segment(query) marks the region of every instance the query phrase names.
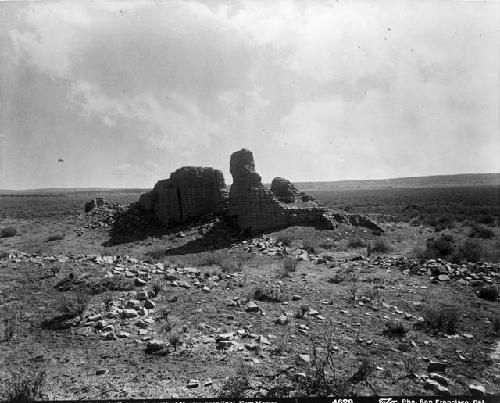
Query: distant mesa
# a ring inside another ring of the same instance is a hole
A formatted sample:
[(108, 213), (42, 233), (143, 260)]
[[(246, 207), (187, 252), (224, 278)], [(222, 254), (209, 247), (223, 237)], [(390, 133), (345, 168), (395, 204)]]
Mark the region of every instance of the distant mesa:
[(223, 216), (243, 233), (249, 235), (296, 225), (320, 225), (331, 230), (341, 223), (364, 226), (375, 230), (383, 231), (377, 224), (364, 216), (335, 212), (305, 193), (298, 190), (290, 181), (279, 177), (274, 179), (270, 189), (263, 185), (260, 175), (255, 170), (255, 164), (252, 152), (246, 149), (241, 149), (230, 156), (230, 171), (234, 181), (228, 193), (222, 172), (213, 168), (188, 166), (181, 168), (172, 173), (168, 179), (160, 180), (152, 190), (140, 196), (139, 205), (154, 216), (167, 227), (185, 223), (207, 214)]

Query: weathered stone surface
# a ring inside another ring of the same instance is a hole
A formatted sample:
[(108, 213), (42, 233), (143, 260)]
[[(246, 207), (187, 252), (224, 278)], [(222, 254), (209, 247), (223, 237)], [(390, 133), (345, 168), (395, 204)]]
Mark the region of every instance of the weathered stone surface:
[(298, 190), (290, 181), (279, 177), (274, 179), (270, 190), (262, 184), (261, 176), (255, 171), (255, 162), (251, 151), (243, 149), (232, 154), (230, 158), (230, 172), (234, 179), (228, 196), (222, 173), (212, 168), (192, 167), (183, 167), (172, 173), (169, 179), (159, 181), (151, 192), (142, 195), (139, 200), (140, 206), (151, 213), (164, 224), (169, 226), (184, 223), (206, 214), (226, 214), (230, 222), (242, 232), (249, 235), (269, 230), (274, 230), (295, 225), (321, 225), (329, 229), (335, 228), (339, 222), (381, 230), (379, 226), (363, 216), (335, 213), (312, 197)]
[(303, 192), (300, 192), (288, 179), (277, 177), (272, 180), (270, 191), (280, 202), (287, 203), (292, 203), (296, 201), (301, 201), (303, 202), (312, 201), (315, 199), (313, 197)]
[(86, 203), (84, 207), (84, 210), (86, 213), (92, 210), (97, 207), (101, 207), (105, 205), (106, 203), (105, 199), (101, 197), (98, 197)]
[(167, 225), (174, 225), (183, 223), (200, 216), (211, 213), (218, 214), (223, 214), (226, 208), (227, 192), (222, 172), (213, 168), (197, 167), (182, 167), (171, 174), (169, 179), (159, 180), (152, 191), (142, 195), (139, 200), (139, 204), (146, 210), (150, 211), (162, 222)]

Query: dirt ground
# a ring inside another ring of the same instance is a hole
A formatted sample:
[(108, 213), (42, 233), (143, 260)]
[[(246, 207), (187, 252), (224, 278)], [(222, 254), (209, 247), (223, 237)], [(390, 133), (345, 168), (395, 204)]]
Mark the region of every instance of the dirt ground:
[[(223, 244), (215, 236), (203, 251), (204, 242), (217, 220), (202, 222), (168, 231), (157, 230), (132, 236), (133, 241), (109, 243), (112, 224), (101, 223), (102, 217), (83, 213), (83, 200), (88, 200), (88, 194), (38, 201), (22, 205), (11, 200), (4, 202), (0, 227), (15, 226), (19, 234), (0, 239), (0, 339), (4, 335), (0, 348), (0, 398), (8, 392), (17, 373), (19, 382), (27, 384), (43, 371), (39, 397), (46, 399), (144, 398), (193, 397), (263, 397), (323, 394), (394, 395), (500, 394), (500, 302), (478, 296), (483, 287), (500, 287), (499, 265), (443, 262), (421, 258), (428, 238), (437, 234), (434, 228), (401, 222), (383, 223), (383, 235), (361, 228), (341, 226), (334, 230), (297, 227), (240, 240), (235, 232), (222, 226)], [(443, 232), (452, 234), (457, 244), (467, 239), (470, 228), (462, 222)], [(494, 237), (480, 240), (489, 257), (498, 246), (499, 226), (491, 226)], [(368, 254), (366, 244), (375, 245), (378, 239), (388, 250)], [(118, 196), (116, 202), (125, 203), (136, 200), (136, 194)], [(444, 277), (438, 276), (434, 267), (445, 270)], [(362, 241), (363, 246), (353, 247), (353, 239)]]

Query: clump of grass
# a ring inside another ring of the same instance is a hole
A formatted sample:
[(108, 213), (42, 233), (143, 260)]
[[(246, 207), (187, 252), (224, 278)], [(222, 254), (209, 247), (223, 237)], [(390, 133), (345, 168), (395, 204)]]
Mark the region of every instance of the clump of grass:
[(12, 226), (3, 227), (0, 233), (0, 237), (3, 238), (13, 237), (13, 236), (17, 235), (18, 232), (16, 228)]
[(386, 322), (386, 328), (383, 333), (389, 336), (396, 337), (404, 337), (408, 330), (401, 321), (395, 322)]
[(230, 399), (241, 398), (245, 397), (245, 393), (250, 389), (249, 370), (244, 364), (240, 364), (237, 368), (236, 374), (226, 379), (219, 392), (219, 398)]
[(221, 266), (223, 262), (228, 256), (228, 254), (220, 250), (216, 250), (218, 251), (213, 251), (202, 254), (199, 258), (197, 262), (197, 265), (202, 266)]
[(302, 304), (298, 309), (295, 314), (295, 318), (299, 319), (304, 318), (304, 317), (309, 310), (310, 309), (308, 305)]
[(283, 260), (282, 265), (283, 269), (281, 275), (283, 277), (287, 277), (291, 275), (289, 274), (296, 272), (298, 265), (298, 261), (295, 259), (291, 257), (285, 257)]
[(430, 259), (435, 258), (445, 258), (451, 255), (454, 251), (454, 240), (451, 234), (442, 234), (441, 236), (435, 239), (430, 237), (427, 241), (426, 249), (423, 253), (423, 257)]
[(310, 254), (317, 254), (318, 252), (318, 251), (315, 244), (310, 240), (304, 240), (302, 243), (302, 249), (303, 249)]
[(65, 238), (65, 234), (59, 233), (55, 234), (53, 234), (48, 237), (47, 240), (48, 242), (53, 241), (61, 240)]
[(474, 238), (489, 239), (494, 237), (494, 233), (492, 230), (481, 225), (476, 224), (472, 226), (471, 231), (470, 231), (468, 236), (472, 238)]
[(114, 276), (112, 277), (101, 278), (96, 281), (92, 282), (87, 285), (88, 291), (89, 292), (94, 295), (109, 291), (132, 291), (135, 287), (133, 279), (120, 276)]
[(177, 350), (177, 347), (181, 345), (182, 343), (182, 339), (181, 334), (177, 331), (171, 331), (169, 335), (169, 342), (175, 350)]
[(380, 293), (378, 289), (374, 287), (369, 287), (371, 288), (366, 288), (361, 291), (360, 296), (363, 297), (364, 297), (371, 301), (375, 300), (380, 297)]
[(495, 335), (499, 335), (500, 333), (500, 318), (497, 314), (497, 316), (491, 317), (490, 320), (492, 327), (493, 332)]
[(278, 242), (276, 243), (280, 243), (284, 246), (289, 246), (291, 245), (293, 240), (291, 237), (291, 236), (284, 234), (279, 234), (276, 241)]
[(65, 293), (59, 303), (59, 309), (63, 314), (67, 314), (75, 317), (83, 314), (87, 307), (90, 300), (90, 296), (85, 290), (81, 290), (76, 293), (66, 294)]
[(339, 284), (347, 279), (342, 275), (338, 273), (337, 273), (327, 279), (328, 283), (335, 284)]
[(156, 281), (152, 283), (151, 288), (151, 292), (154, 298), (155, 296), (155, 298), (164, 290), (164, 286), (162, 282), (160, 281)]
[(280, 290), (272, 288), (264, 288), (258, 287), (254, 289), (253, 298), (258, 301), (267, 302), (282, 302), (284, 299), (284, 297)]
[(50, 269), (52, 273), (52, 277), (56, 277), (56, 275), (60, 272), (61, 268), (59, 265), (53, 265)]
[(180, 321), (176, 316), (172, 315), (171, 316), (171, 311), (165, 308), (164, 308), (159, 311), (159, 316), (163, 323), (162, 326), (162, 330), (167, 333), (172, 332), (172, 331), (180, 326)]
[(366, 357), (362, 359), (356, 371), (351, 376), (344, 370), (339, 370), (337, 353), (332, 340), (329, 336), (323, 346), (316, 342), (312, 342), (311, 366), (306, 370), (305, 377), (296, 379), (297, 391), (297, 396), (339, 396), (352, 395), (355, 387), (361, 383), (365, 384), (371, 388), (372, 392), (376, 393), (368, 380), (373, 371), (374, 367), (373, 363)]
[(239, 253), (229, 254), (219, 265), (222, 272), (227, 273), (241, 272), (243, 269), (245, 263), (249, 260), (249, 256), (247, 254)]
[(480, 261), (482, 253), (482, 248), (480, 244), (476, 241), (471, 239), (467, 239), (461, 246), (460, 249), (457, 249), (455, 254), (459, 260), (465, 260), (469, 262), (476, 262)]
[(390, 249), (390, 247), (388, 246), (383, 238), (379, 238), (377, 239), (376, 239), (372, 247), (371, 248), (371, 252), (380, 253), (387, 253)]
[(491, 286), (485, 286), (480, 288), (478, 294), (479, 297), (486, 300), (491, 301), (493, 302), (498, 300), (499, 298), (499, 291), (497, 287), (493, 285), (489, 285)]
[(15, 321), (11, 319), (6, 318), (3, 320), (4, 324), (4, 335), (2, 341), (9, 343), (13, 338), (14, 337), (15, 329)]
[(4, 395), (5, 401), (19, 403), (30, 402), (42, 399), (42, 390), (45, 380), (45, 371), (35, 372), (30, 371), (24, 372), (17, 371), (9, 373), (9, 377), (5, 382)]
[(327, 250), (331, 250), (335, 248), (336, 246), (335, 242), (334, 241), (330, 239), (327, 239), (323, 241), (319, 244), (319, 247)]
[(427, 328), (432, 331), (437, 332), (442, 331), (448, 334), (452, 334), (456, 331), (458, 324), (460, 314), (457, 308), (450, 307), (446, 307), (436, 304), (428, 307), (424, 312), (424, 322)]
[(349, 239), (347, 245), (348, 248), (361, 248), (366, 246), (366, 244), (361, 238), (357, 237), (353, 237)]

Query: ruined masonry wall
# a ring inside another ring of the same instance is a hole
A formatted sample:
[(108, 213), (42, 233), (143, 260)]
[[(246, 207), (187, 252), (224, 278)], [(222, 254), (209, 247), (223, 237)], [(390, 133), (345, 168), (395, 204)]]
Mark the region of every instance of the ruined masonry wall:
[(172, 225), (183, 223), (200, 216), (211, 213), (221, 214), (225, 212), (227, 201), (227, 192), (222, 173), (212, 168), (196, 167), (183, 167), (171, 174), (169, 179), (158, 181), (153, 190), (141, 196), (139, 202), (144, 209), (151, 211), (163, 224)]
[(262, 183), (260, 177), (254, 170), (255, 165), (252, 154), (249, 150), (243, 149), (231, 155), (230, 170), (233, 177), (233, 184), (230, 189), (229, 198), (228, 214), (242, 231), (250, 234), (298, 224), (307, 223), (323, 222), (322, 215), (325, 209), (320, 207), (289, 208), (281, 203)]

